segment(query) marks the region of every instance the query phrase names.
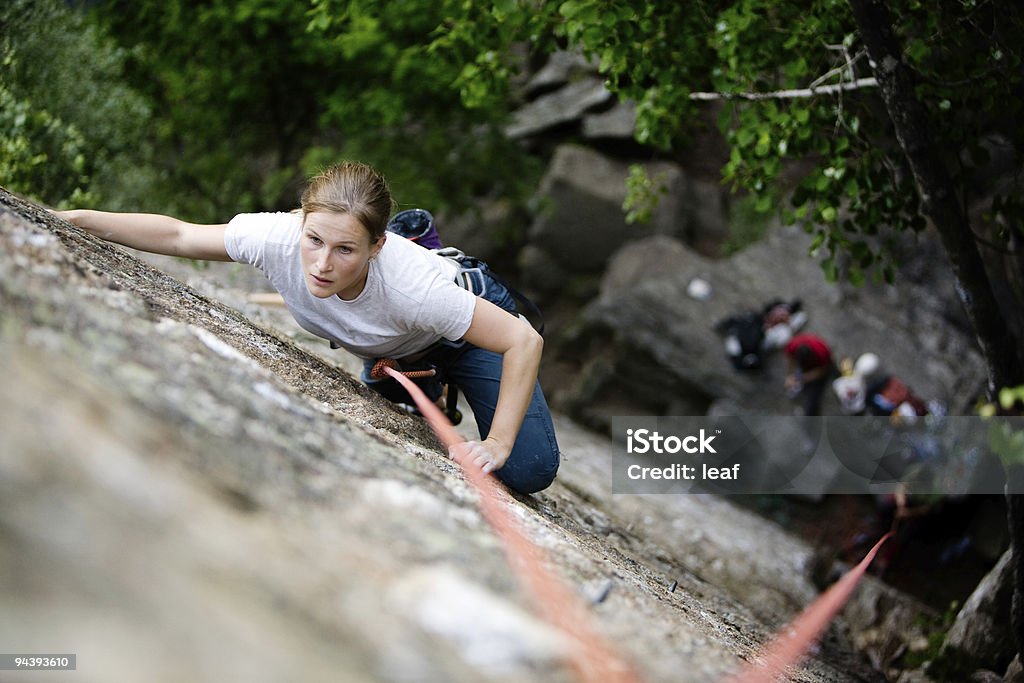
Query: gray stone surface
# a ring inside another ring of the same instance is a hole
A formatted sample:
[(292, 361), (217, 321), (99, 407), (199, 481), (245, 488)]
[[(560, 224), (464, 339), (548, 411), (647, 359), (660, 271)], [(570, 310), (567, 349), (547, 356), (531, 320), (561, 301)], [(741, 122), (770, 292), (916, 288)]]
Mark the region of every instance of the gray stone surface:
[[(617, 253), (603, 276), (601, 295), (586, 307), (574, 338), (570, 338), (563, 351), (584, 365), (575, 382), (565, 384), (555, 402), (576, 411), (590, 411), (594, 422), (602, 422), (601, 400), (610, 400), (614, 409), (632, 404), (634, 411), (618, 414), (666, 414), (674, 403), (703, 415), (716, 401), (726, 401), (734, 410), (786, 414), (792, 409), (782, 390), (785, 364), (776, 351), (758, 372), (735, 372), (713, 327), (719, 319), (761, 306), (773, 298), (801, 299), (809, 320), (804, 329), (820, 335), (832, 345), (837, 360), (870, 351), (880, 355), (883, 371), (897, 374), (921, 396), (945, 403), (953, 415), (969, 412), (975, 397), (983, 387), (984, 367), (972, 336), (958, 323), (953, 283), (937, 269), (917, 280), (904, 273), (894, 287), (866, 285), (861, 288), (827, 282), (815, 260), (806, 255), (810, 237), (795, 228), (776, 228), (762, 241), (728, 259), (708, 260), (674, 238), (659, 235), (628, 244)], [(703, 301), (687, 295), (688, 285), (696, 277), (711, 285), (711, 296)], [(827, 396), (826, 412), (839, 412), (833, 396)], [(907, 269), (918, 267), (912, 259)]]
[[(475, 495), (420, 421), (390, 407), (337, 366), (250, 321), (220, 300), (245, 300), (245, 293), (207, 286), (208, 296), (0, 191), (0, 347), (5, 369), (0, 394), (0, 640), (9, 652), (75, 651), (80, 681), (568, 681), (564, 642), (539, 620), (492, 532), (474, 506)], [(558, 483), (545, 493), (510, 503), (514, 515), (572, 591), (589, 600), (593, 625), (635, 664), (645, 681), (720, 681), (815, 594), (806, 573), (811, 552), (805, 544), (722, 499), (692, 496), (610, 496), (608, 443), (558, 418), (565, 460)], [(790, 677), (797, 682), (876, 680), (840, 643), (830, 641)]]
[(631, 103), (616, 102), (615, 106), (604, 112), (583, 116), (583, 135), (585, 139), (594, 140), (600, 140), (608, 138), (631, 140), (634, 135), (636, 116), (635, 105)]
[(1011, 550), (1007, 550), (996, 565), (979, 584), (958, 613), (947, 635), (935, 664), (938, 670), (954, 671), (961, 675), (980, 667), (990, 667), (1002, 671), (1009, 665), (1016, 652), (1010, 621), (1010, 608), (1013, 592)]
[(534, 95), (540, 92), (547, 92), (565, 85), (582, 77), (593, 77), (597, 72), (597, 64), (575, 52), (560, 51), (551, 54), (544, 66), (531, 76), (525, 88), (527, 95)]
[(614, 95), (606, 88), (602, 79), (587, 76), (571, 83), (551, 93), (542, 95), (514, 112), (511, 121), (505, 129), (505, 133), (509, 138), (516, 139), (538, 134), (558, 126), (577, 121), (585, 113), (597, 107), (611, 103)]
[(556, 261), (575, 273), (601, 273), (611, 256), (624, 244), (653, 234), (685, 235), (687, 230), (686, 179), (679, 167), (666, 162), (654, 162), (643, 165), (650, 175), (666, 189), (648, 224), (627, 224), (622, 206), (626, 196), (626, 182), (629, 172), (629, 164), (611, 159), (593, 150), (578, 145), (562, 145), (556, 151), (538, 191), (541, 207), (529, 234), (530, 244), (549, 253)]

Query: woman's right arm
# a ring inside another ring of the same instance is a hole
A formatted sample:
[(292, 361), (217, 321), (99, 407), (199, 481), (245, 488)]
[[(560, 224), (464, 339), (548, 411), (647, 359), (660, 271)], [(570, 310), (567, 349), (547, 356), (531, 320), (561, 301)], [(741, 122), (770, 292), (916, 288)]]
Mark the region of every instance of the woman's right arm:
[(224, 238), (227, 225), (204, 225), (189, 223), (166, 215), (117, 213), (78, 209), (74, 210), (53, 212), (59, 217), (102, 239), (144, 251), (194, 259), (226, 261), (232, 260), (224, 247)]

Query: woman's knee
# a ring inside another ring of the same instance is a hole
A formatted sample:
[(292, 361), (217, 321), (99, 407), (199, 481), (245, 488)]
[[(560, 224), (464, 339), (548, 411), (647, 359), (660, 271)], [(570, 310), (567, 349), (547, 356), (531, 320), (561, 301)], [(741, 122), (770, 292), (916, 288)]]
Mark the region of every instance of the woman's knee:
[(524, 466), (525, 463), (508, 463), (494, 473), (509, 489), (519, 493), (526, 494), (536, 493), (547, 488), (552, 484), (556, 477), (560, 462), (560, 458), (557, 451), (553, 453), (553, 457), (539, 458), (528, 466)]
[(508, 459), (503, 467), (495, 472), (499, 479), (511, 489), (521, 493), (533, 493), (547, 488), (555, 479), (560, 463), (560, 452), (549, 415), (545, 415), (545, 419), (527, 418)]

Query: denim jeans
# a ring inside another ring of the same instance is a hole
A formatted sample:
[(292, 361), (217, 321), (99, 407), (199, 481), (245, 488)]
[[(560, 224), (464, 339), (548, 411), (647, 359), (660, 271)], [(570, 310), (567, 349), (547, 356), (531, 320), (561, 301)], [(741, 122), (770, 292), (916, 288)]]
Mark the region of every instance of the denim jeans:
[[(453, 382), (469, 404), (474, 414), (481, 439), (485, 439), (489, 433), (497, 403), (503, 356), (464, 342), (459, 345), (441, 343), (413, 364), (403, 364), (403, 369), (409, 370), (421, 367), (434, 367), (439, 375), (431, 380), (417, 382), (432, 400), (439, 396), (441, 382)], [(520, 493), (532, 493), (545, 489), (553, 482), (560, 463), (560, 456), (550, 412), (538, 381), (534, 387), (530, 403), (510, 455), (503, 467), (493, 473), (509, 488)], [(368, 376), (374, 361), (366, 361), (361, 380), (393, 402), (414, 403), (407, 392), (393, 379), (373, 380)], [(515, 312), (515, 302), (506, 287), (491, 277), (484, 264), (480, 272), (487, 283), (482, 297), (511, 312)]]

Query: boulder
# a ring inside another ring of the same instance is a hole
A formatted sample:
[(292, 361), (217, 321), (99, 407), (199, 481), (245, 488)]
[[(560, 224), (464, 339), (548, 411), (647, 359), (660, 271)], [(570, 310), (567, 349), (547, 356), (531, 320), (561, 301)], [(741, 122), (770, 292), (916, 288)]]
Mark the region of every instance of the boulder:
[(529, 233), (530, 244), (547, 252), (570, 272), (597, 273), (602, 271), (609, 258), (625, 243), (654, 234), (685, 235), (688, 227), (686, 178), (678, 166), (665, 162), (643, 164), (649, 175), (666, 188), (648, 224), (627, 224), (622, 206), (626, 196), (626, 180), (629, 174), (629, 164), (613, 160), (587, 148), (575, 145), (562, 145), (556, 150), (538, 193), (541, 207)]
[(576, 52), (561, 51), (551, 54), (543, 67), (530, 77), (524, 89), (527, 96), (533, 98), (561, 87), (571, 82), (586, 77), (592, 77), (597, 75), (597, 64), (593, 61)]
[(617, 102), (614, 106), (603, 112), (585, 115), (583, 119), (583, 137), (587, 140), (624, 139), (631, 140), (634, 135), (636, 116), (635, 104), (631, 102)]
[[(717, 321), (745, 310), (759, 309), (771, 299), (800, 299), (809, 319), (805, 329), (824, 337), (832, 346), (835, 359), (872, 351), (880, 356), (885, 370), (898, 375), (921, 396), (945, 403), (953, 414), (967, 413), (985, 378), (984, 366), (972, 336), (952, 318), (955, 296), (948, 274), (944, 281), (934, 272), (930, 285), (905, 279), (892, 287), (868, 285), (858, 288), (826, 281), (816, 261), (808, 256), (810, 237), (796, 228), (775, 227), (766, 239), (727, 259), (711, 261), (671, 236), (659, 235), (627, 244), (616, 254), (604, 276), (600, 296), (585, 307), (571, 337), (562, 346), (583, 368), (577, 384), (567, 384), (555, 399), (576, 410), (599, 412), (602, 394), (613, 395), (618, 410), (632, 403), (633, 411), (618, 414), (663, 414), (673, 404), (706, 409), (722, 399), (742, 411), (788, 414), (792, 409), (782, 390), (785, 363), (771, 354), (760, 371), (738, 372), (730, 365), (714, 327)], [(691, 298), (687, 287), (697, 277), (710, 284), (711, 294), (707, 299)], [(824, 412), (837, 414), (838, 406), (829, 391)]]
[(543, 95), (513, 112), (511, 123), (505, 129), (505, 133), (509, 138), (516, 139), (538, 134), (552, 128), (574, 122), (580, 119), (584, 113), (611, 102), (615, 96), (606, 88), (602, 79), (589, 77), (571, 83), (551, 93)]
[(930, 645), (928, 625), (941, 622), (941, 615), (913, 598), (900, 592), (873, 576), (865, 576), (841, 613), (844, 625), (849, 630), (851, 639), (858, 651), (866, 654), (876, 669), (885, 673), (890, 680), (897, 680), (908, 658), (925, 656)]
[(689, 180), (685, 202), (689, 212), (687, 239), (687, 244), (700, 254), (715, 257), (719, 255), (721, 245), (730, 236), (730, 222), (729, 209), (726, 193), (720, 181), (688, 176)]
[(981, 667), (1003, 672), (1011, 662), (1016, 652), (1016, 648), (1010, 623), (1010, 606), (1013, 592), (1011, 550), (1007, 550), (996, 565), (978, 585), (958, 613), (948, 633), (938, 656), (929, 668), (930, 673), (943, 678), (953, 678), (967, 675)]

